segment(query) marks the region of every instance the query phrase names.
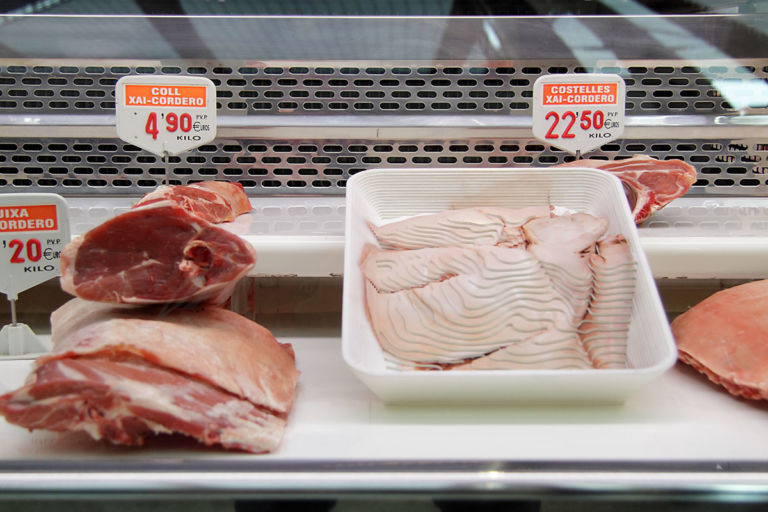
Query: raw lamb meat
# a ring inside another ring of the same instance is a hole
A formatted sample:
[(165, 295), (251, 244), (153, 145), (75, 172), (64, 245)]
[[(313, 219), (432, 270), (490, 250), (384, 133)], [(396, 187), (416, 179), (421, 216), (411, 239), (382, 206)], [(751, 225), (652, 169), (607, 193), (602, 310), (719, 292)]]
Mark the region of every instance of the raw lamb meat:
[(215, 181), (207, 181), (185, 186), (160, 186), (152, 192), (146, 195), (137, 202), (134, 207), (151, 204), (168, 200), (180, 206), (192, 214), (212, 223), (217, 223), (233, 221), (236, 217), (251, 210), (252, 208), (242, 186), (238, 183)]
[(95, 301), (134, 304), (146, 304), (176, 302), (197, 302), (222, 304), (229, 298), (236, 283), (256, 264), (256, 253), (252, 246), (237, 236), (192, 214), (170, 201), (165, 200), (134, 208), (119, 215), (76, 238), (63, 249), (61, 257), (61, 286), (64, 291), (81, 298)]
[(533, 257), (524, 249), (489, 246), (431, 248), (409, 251), (384, 251), (372, 248), (363, 263), (363, 271), (366, 278), (366, 302), (374, 330), (383, 348), (398, 358), (421, 363), (453, 363), (493, 351), (510, 343), (522, 341), (536, 333), (550, 329), (567, 328), (570, 322), (571, 310), (562, 298), (555, 293), (547, 274)]
[(674, 319), (671, 326), (677, 345), (680, 360), (692, 366), (732, 394), (750, 399), (768, 399), (768, 316), (764, 313), (768, 300), (768, 280), (759, 280), (722, 290), (705, 299)]
[(639, 224), (673, 200), (685, 194), (696, 181), (697, 177), (695, 168), (680, 160), (660, 160), (644, 155), (636, 155), (629, 159), (613, 161), (608, 161), (592, 159), (582, 159), (559, 165), (555, 167), (585, 167), (602, 169), (614, 173), (622, 182), (635, 222)]
[(504, 243), (511, 245), (518, 245), (524, 238), (520, 230), (523, 224), (535, 217), (549, 215), (549, 206), (542, 206), (518, 209), (496, 208), (471, 208), (448, 210), (434, 214), (412, 217), (399, 222), (386, 224), (379, 226), (369, 225), (380, 246), (385, 249), (414, 249), (466, 244), (489, 245)]
[(518, 343), (511, 343), (487, 355), (473, 359), (466, 363), (458, 365), (451, 369), (458, 371), (475, 370), (548, 369), (580, 369), (591, 368), (592, 364), (585, 352), (579, 336), (575, 330), (548, 330), (530, 337)]
[(273, 451), (280, 442), (293, 401), (298, 375), (291, 346), (278, 343), (267, 329), (233, 312), (214, 306), (186, 309), (162, 307), (125, 308), (73, 299), (52, 314), (53, 353), (39, 357), (24, 387), (0, 397), (0, 412), (9, 422), (31, 429), (87, 432), (91, 437), (126, 445), (141, 445), (150, 435), (177, 433), (192, 437), (203, 443), (254, 452)]
[(596, 368), (624, 368), (626, 364), (627, 344), (629, 324), (636, 281), (635, 267), (627, 241), (622, 235), (598, 242), (598, 251), (590, 255), (589, 266), (594, 275), (592, 290), (592, 298), (583, 321), (579, 327), (579, 332), (590, 359)]
[(364, 278), (367, 317), (388, 361), (400, 368), (475, 370), (480, 369), (626, 367), (626, 337), (634, 292), (634, 263), (624, 237), (606, 237), (607, 220), (583, 213), (552, 215), (549, 207), (523, 210), (474, 208), (454, 210), (412, 218), (371, 229), (382, 248), (366, 245), (359, 264)]

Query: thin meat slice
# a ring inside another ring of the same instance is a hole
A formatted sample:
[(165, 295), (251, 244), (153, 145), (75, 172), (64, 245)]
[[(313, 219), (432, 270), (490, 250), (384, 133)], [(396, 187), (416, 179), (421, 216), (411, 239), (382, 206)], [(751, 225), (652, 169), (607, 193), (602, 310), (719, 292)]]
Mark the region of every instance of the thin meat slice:
[(383, 349), (397, 358), (422, 363), (454, 363), (488, 353), (514, 342), (518, 342), (552, 328), (565, 328), (570, 324), (572, 312), (568, 302), (555, 291), (547, 274), (525, 249), (492, 246), (431, 248), (411, 251), (386, 251), (371, 248), (361, 265), (364, 273), (366, 305), (372, 328)]
[(160, 186), (140, 199), (133, 207), (138, 207), (165, 201), (169, 201), (183, 208), (194, 215), (212, 223), (231, 222), (238, 216), (251, 210), (252, 208), (242, 186), (238, 183), (215, 181), (207, 181), (185, 186), (180, 185), (172, 186)]
[(508, 345), (485, 356), (479, 357), (451, 369), (460, 371), (473, 370), (517, 370), (550, 369), (560, 370), (571, 369), (587, 369), (593, 366), (575, 330), (550, 329), (540, 334), (526, 339), (520, 342)]
[(87, 300), (116, 303), (145, 304), (176, 302), (197, 302), (222, 304), (229, 298), (238, 280), (246, 275), (256, 262), (256, 253), (252, 246), (239, 237), (190, 213), (168, 200), (134, 208), (111, 219), (76, 238), (63, 249), (61, 257), (61, 286), (64, 291)]
[(626, 239), (620, 235), (599, 241), (597, 252), (590, 256), (590, 267), (594, 274), (591, 301), (583, 321), (579, 327), (579, 332), (594, 368), (627, 368), (627, 342), (636, 282), (636, 266)]
[(523, 227), (527, 240), (534, 245), (558, 246), (564, 251), (571, 253), (578, 253), (590, 249), (598, 239), (604, 235), (608, 227), (608, 221), (603, 218), (580, 212), (566, 214), (553, 217), (538, 217), (526, 223)]
[(644, 155), (636, 155), (629, 159), (613, 161), (608, 161), (592, 159), (582, 159), (558, 165), (557, 167), (587, 167), (601, 169), (615, 174), (622, 182), (635, 221), (638, 225), (673, 200), (685, 194), (697, 180), (697, 174), (695, 168), (680, 160), (660, 160)]
[(68, 430), (85, 431), (93, 437), (123, 444), (141, 444), (148, 435), (180, 432), (204, 443), (258, 452), (275, 450), (282, 436), (286, 418), (292, 406), (298, 375), (292, 349), (277, 342), (267, 329), (230, 311), (214, 306), (169, 310), (163, 307), (123, 308), (73, 299), (52, 314), (53, 352), (36, 360), (34, 369), (21, 389), (0, 397), (0, 412), (8, 421), (30, 429)]
[(526, 222), (536, 217), (549, 215), (549, 205), (517, 209), (503, 208), (467, 208), (443, 211), (438, 213), (413, 217), (379, 226), (369, 225), (381, 248), (388, 249), (417, 249), (431, 247), (462, 245), (495, 245), (501, 243), (519, 244), (521, 238), (520, 227)]
[(605, 219), (584, 213), (575, 213), (547, 218), (536, 218), (522, 226), (528, 243), (528, 249), (541, 263), (543, 269), (549, 276), (553, 286), (560, 295), (570, 304), (574, 325), (582, 319), (589, 303), (593, 274), (589, 266), (589, 257), (594, 251), (597, 241), (603, 237), (608, 227), (608, 223)]
[(673, 320), (671, 327), (677, 345), (680, 360), (692, 366), (732, 394), (750, 399), (768, 399), (768, 316), (765, 312), (768, 301), (768, 280), (759, 280), (722, 290), (705, 299)]

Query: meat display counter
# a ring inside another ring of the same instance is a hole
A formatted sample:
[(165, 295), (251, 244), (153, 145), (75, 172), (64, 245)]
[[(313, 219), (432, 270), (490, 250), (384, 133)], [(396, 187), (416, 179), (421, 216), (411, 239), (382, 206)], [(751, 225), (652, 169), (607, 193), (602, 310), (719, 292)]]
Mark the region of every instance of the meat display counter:
[[(620, 74), (628, 85), (625, 135), (584, 156), (610, 160), (640, 154), (687, 161), (697, 169), (697, 180), (689, 192), (639, 226), (640, 239), (671, 317), (726, 283), (766, 277), (765, 257), (768, 252), (768, 111), (768, 15), (657, 16), (645, 14), (610, 16), (476, 17), (45, 16), (19, 15), (0, 17), (0, 193), (54, 192), (68, 200), (73, 234), (79, 234), (125, 209), (161, 183), (182, 184), (212, 179), (241, 182), (255, 210), (228, 227), (254, 245), (260, 257), (246, 283), (252, 290), (236, 294), (232, 309), (255, 318), (295, 347), (302, 376), (285, 441), (273, 455), (250, 455), (198, 448), (177, 439), (131, 450), (91, 442), (80, 436), (27, 431), (0, 422), (0, 498), (36, 496), (219, 496), (244, 497), (376, 494), (503, 497), (580, 496), (660, 497), (768, 501), (768, 412), (763, 404), (731, 398), (688, 368), (677, 366), (622, 405), (386, 406), (356, 380), (341, 358), (339, 331), (344, 240), (345, 185), (351, 175), (373, 168), (471, 167), (545, 167), (567, 161), (570, 155), (533, 139), (530, 120), (533, 81), (544, 74), (596, 72)], [(114, 87), (120, 77), (133, 74), (206, 76), (217, 86), (218, 134), (216, 141), (164, 161), (116, 138)], [(44, 335), (49, 311), (66, 299), (53, 281), (20, 296), (20, 316), (35, 319), (35, 331)], [(0, 357), (0, 393), (20, 386), (31, 364), (31, 357)]]

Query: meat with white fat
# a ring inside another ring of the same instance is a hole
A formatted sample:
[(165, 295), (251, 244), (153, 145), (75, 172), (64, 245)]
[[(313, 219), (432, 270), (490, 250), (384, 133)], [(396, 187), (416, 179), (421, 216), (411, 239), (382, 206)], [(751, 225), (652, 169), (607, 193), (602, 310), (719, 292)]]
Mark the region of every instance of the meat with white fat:
[(221, 181), (206, 181), (184, 186), (180, 185), (169, 186), (163, 185), (141, 198), (133, 207), (138, 207), (159, 202), (169, 201), (183, 208), (193, 215), (213, 223), (231, 222), (239, 215), (249, 212), (252, 208), (241, 184)]
[[(606, 237), (607, 220), (584, 213), (552, 215), (548, 206), (530, 217), (531, 210), (496, 209), (494, 218), (523, 219), (515, 228), (520, 238), (512, 245), (504, 234), (505, 222), (492, 231), (497, 243), (487, 237), (486, 208), (459, 209), (392, 223), (375, 229), (377, 241), (387, 247), (438, 245), (411, 249), (384, 249), (370, 245), (364, 247), (360, 265), (364, 278), (366, 309), (374, 334), (391, 361), (402, 367), (473, 370), (477, 369), (626, 367), (626, 336), (634, 293), (634, 263), (624, 237)], [(618, 311), (607, 307), (617, 298)], [(472, 224), (482, 236), (472, 236)], [(606, 340), (605, 331), (616, 337)]]
[(638, 225), (649, 218), (652, 214), (665, 206), (673, 200), (685, 194), (697, 180), (697, 174), (695, 168), (681, 160), (674, 159), (668, 160), (660, 160), (644, 155), (636, 155), (628, 159), (612, 161), (593, 159), (582, 159), (558, 165), (555, 167), (585, 167), (601, 169), (615, 174), (622, 182), (635, 221)]
[(276, 450), (283, 435), (286, 419), (292, 407), (298, 375), (291, 346), (278, 343), (267, 329), (233, 312), (214, 306), (170, 309), (166, 307), (125, 308), (73, 299), (52, 314), (53, 352), (37, 359), (33, 370), (23, 387), (0, 397), (0, 413), (10, 422), (26, 428), (60, 431), (84, 431), (94, 438), (127, 445), (140, 445), (151, 435), (177, 433), (192, 437), (203, 443), (259, 453)]

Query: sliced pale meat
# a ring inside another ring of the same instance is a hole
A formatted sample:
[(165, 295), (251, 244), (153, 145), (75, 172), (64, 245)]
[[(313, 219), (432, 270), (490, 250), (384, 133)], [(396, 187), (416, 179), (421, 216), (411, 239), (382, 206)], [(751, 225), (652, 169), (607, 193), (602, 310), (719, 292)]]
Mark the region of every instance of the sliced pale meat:
[(202, 181), (204, 182), (195, 183), (189, 186), (217, 193), (229, 204), (232, 212), (232, 218), (248, 212), (252, 210), (251, 204), (244, 190), (242, 184), (222, 181)]
[(238, 216), (251, 210), (252, 208), (242, 186), (238, 183), (215, 181), (207, 181), (185, 186), (180, 185), (170, 186), (163, 185), (141, 198), (133, 207), (138, 207), (165, 201), (169, 201), (183, 208), (194, 215), (212, 223), (231, 222)]
[(695, 168), (679, 159), (660, 160), (644, 155), (636, 155), (629, 159), (610, 161), (591, 159), (582, 159), (555, 166), (558, 167), (586, 167), (602, 169), (615, 174), (622, 182), (635, 222), (639, 224), (673, 200), (685, 194), (697, 180), (697, 174)]
[(673, 334), (677, 344), (680, 360), (692, 366), (732, 394), (750, 399), (768, 399), (768, 316), (765, 312), (768, 301), (768, 280), (759, 280), (732, 287), (713, 294), (674, 319), (671, 325)]
[[(568, 303), (556, 293), (546, 272), (542, 270), (537, 261), (525, 250), (492, 246), (478, 246), (400, 251), (370, 250), (364, 263), (366, 305), (373, 329), (383, 348), (395, 357), (410, 361), (450, 363), (491, 352), (516, 341), (520, 341), (554, 327), (569, 325), (572, 313)], [(402, 274), (402, 278), (375, 275), (380, 271)], [(420, 258), (412, 253), (429, 251), (428, 257)], [(414, 273), (413, 268), (434, 267)]]
[(176, 302), (198, 302), (222, 304), (229, 298), (238, 280), (245, 276), (256, 263), (256, 253), (252, 246), (239, 237), (190, 213), (170, 201), (161, 201), (132, 209), (111, 219), (76, 238), (63, 249), (61, 257), (61, 286), (64, 291), (81, 298), (96, 301), (132, 304), (146, 304)]
[(499, 208), (467, 208), (443, 211), (438, 213), (414, 217), (377, 226), (369, 226), (382, 249), (417, 249), (431, 247), (462, 245), (494, 245), (502, 243), (518, 244), (522, 236), (519, 228), (528, 221), (538, 216), (548, 216), (550, 209), (548, 205), (517, 209)]
[(571, 306), (573, 321), (578, 322), (584, 315), (589, 302), (593, 275), (588, 263), (589, 255), (593, 252), (597, 242), (606, 232), (608, 224), (605, 219), (584, 213), (574, 213), (552, 217), (536, 218), (525, 224), (523, 228), (529, 252), (541, 262), (542, 267), (549, 276), (555, 289)]
[(539, 245), (558, 246), (564, 251), (571, 253), (578, 253), (590, 249), (605, 233), (608, 227), (607, 219), (580, 212), (570, 214), (566, 214), (553, 217), (538, 217), (527, 222), (523, 227), (527, 240), (532, 244)]
[(282, 438), (286, 418), (292, 406), (298, 375), (291, 346), (279, 344), (267, 329), (230, 311), (214, 306), (180, 309), (161, 307), (125, 308), (73, 299), (52, 314), (53, 353), (37, 358), (33, 371), (22, 388), (0, 397), (0, 412), (9, 422), (31, 429), (85, 431), (95, 439), (103, 439), (122, 444), (141, 444), (148, 435), (178, 433), (193, 437), (203, 443), (256, 452), (273, 451)]
[(499, 370), (562, 369), (583, 369), (592, 368), (592, 364), (584, 349), (578, 334), (572, 330), (567, 331), (555, 329), (551, 329), (540, 334), (501, 348), (487, 355), (474, 359), (467, 363), (454, 366), (451, 370)]
[(590, 359), (596, 368), (627, 368), (627, 342), (636, 282), (636, 267), (628, 244), (624, 236), (616, 236), (599, 242), (597, 252), (590, 256), (590, 267), (594, 274), (592, 298), (583, 321), (579, 327), (579, 332)]
[[(625, 367), (627, 335), (634, 292), (634, 264), (624, 237), (605, 237), (608, 220), (583, 213), (551, 214), (549, 206), (537, 212), (488, 208), (451, 211), (399, 223), (415, 243), (427, 228), (440, 230), (441, 235), (428, 242), (451, 240), (446, 246), (398, 250), (382, 249), (369, 245), (363, 248), (360, 266), (364, 279), (366, 309), (370, 323), (389, 364), (399, 368), (476, 370), (480, 369)], [(463, 224), (459, 244), (447, 231), (452, 222), (479, 214), (500, 220), (497, 243), (471, 241)], [(386, 239), (404, 245), (397, 232), (387, 233)]]
[[(360, 265), (363, 274), (380, 293), (391, 293), (405, 289), (418, 288), (431, 283), (440, 282), (460, 274), (465, 274), (478, 271), (483, 262), (481, 253), (476, 246), (461, 246), (454, 248), (429, 248), (405, 251), (393, 250), (389, 251), (381, 250), (371, 244), (364, 247)], [(521, 260), (523, 267), (527, 267), (530, 260), (526, 258)], [(526, 256), (521, 251), (510, 255)]]

